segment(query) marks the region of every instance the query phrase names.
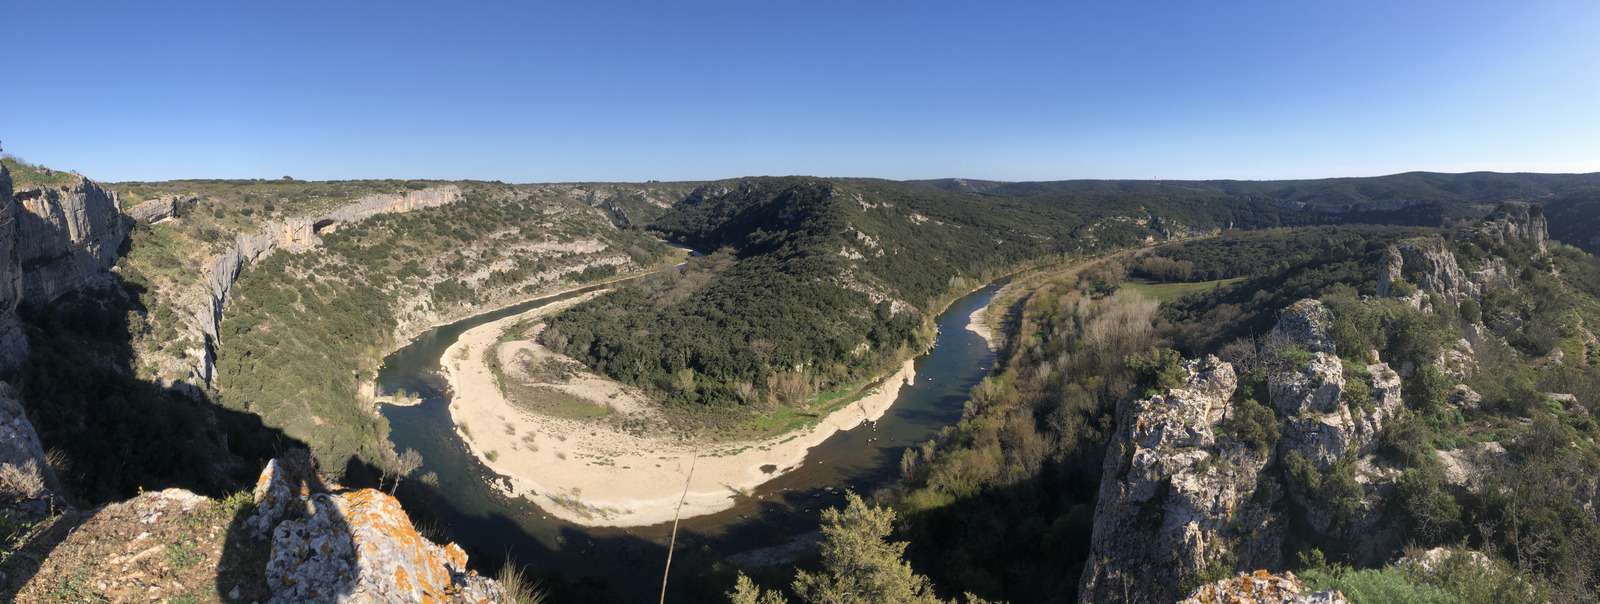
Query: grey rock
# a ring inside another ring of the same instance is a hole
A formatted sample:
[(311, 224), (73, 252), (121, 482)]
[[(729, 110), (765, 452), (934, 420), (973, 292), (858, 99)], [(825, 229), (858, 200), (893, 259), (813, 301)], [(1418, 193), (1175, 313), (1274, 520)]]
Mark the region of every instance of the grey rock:
[(16, 314), (16, 308), (23, 300), (23, 273), (16, 229), (20, 205), (14, 201), (10, 172), (0, 163), (0, 371), (12, 369), (21, 365), (28, 357), (28, 344), (24, 330)]
[(18, 398), (17, 392), (8, 383), (0, 382), (0, 464), (22, 467), (32, 465), (40, 470), (45, 480), (46, 487), (53, 491), (59, 491), (59, 485), (49, 463), (41, 443)]
[(1224, 414), (1237, 382), (1232, 366), (1213, 357), (1185, 363), (1189, 376), (1185, 387), (1147, 398), (1119, 403), (1117, 428), (1105, 459), (1103, 479), (1096, 508), (1090, 560), (1080, 581), (1080, 602), (1099, 602), (1121, 597), (1128, 589), (1157, 598), (1177, 598), (1180, 594), (1153, 593), (1177, 584), (1179, 580), (1215, 559), (1226, 559), (1242, 566), (1276, 566), (1281, 560), (1282, 526), (1272, 520), (1269, 510), (1276, 489), (1268, 488), (1266, 497), (1254, 497), (1258, 487), (1257, 476), (1271, 458), (1226, 437), (1219, 442), (1214, 429)]
[(148, 223), (154, 223), (178, 216), (178, 204), (198, 201), (196, 196), (187, 196), (169, 195), (131, 207), (126, 210), (127, 214), (136, 220)]
[(132, 221), (120, 212), (116, 195), (81, 176), (75, 184), (61, 187), (31, 187), (14, 192), (14, 198), (24, 206), (17, 216), (15, 235), (23, 270), (23, 297), (28, 303), (45, 304), (70, 291), (111, 282), (109, 269), (116, 263), (118, 251), (127, 236)]
[(455, 544), (438, 545), (419, 535), (396, 499), (375, 489), (344, 489), (322, 482), (302, 453), (293, 457), (276, 459), (264, 469), (256, 489), (257, 511), (246, 521), (253, 533), (270, 525), (271, 547), (265, 574), (273, 603), (308, 602), (472, 602), (505, 601), (505, 592), (496, 582), (467, 570), (467, 554)]

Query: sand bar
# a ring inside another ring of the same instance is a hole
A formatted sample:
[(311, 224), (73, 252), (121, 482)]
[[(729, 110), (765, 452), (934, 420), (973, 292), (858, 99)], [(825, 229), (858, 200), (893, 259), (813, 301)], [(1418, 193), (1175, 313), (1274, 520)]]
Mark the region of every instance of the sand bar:
[[(808, 450), (836, 433), (882, 417), (914, 374), (911, 360), (861, 399), (823, 418), (818, 424), (769, 439), (741, 443), (695, 444), (649, 434), (642, 436), (625, 432), (605, 421), (569, 419), (521, 411), (504, 397), (484, 360), (484, 351), (494, 345), (508, 372), (514, 370), (510, 361), (529, 354), (534, 359), (558, 356), (532, 341), (497, 342), (502, 333), (516, 322), (554, 312), (583, 300), (588, 296), (552, 304), (468, 330), (442, 355), (441, 366), (455, 394), (450, 405), (451, 417), (469, 450), (490, 468), (511, 482), (507, 495), (526, 497), (551, 515), (586, 526), (641, 526), (671, 521), (687, 479), (689, 487), (682, 512), (684, 518), (718, 512), (732, 507), (741, 490), (752, 488), (802, 464)], [(612, 408), (615, 413), (649, 420), (655, 406), (626, 386), (583, 370), (575, 377), (549, 386)], [(769, 474), (761, 470), (767, 465), (778, 468)]]

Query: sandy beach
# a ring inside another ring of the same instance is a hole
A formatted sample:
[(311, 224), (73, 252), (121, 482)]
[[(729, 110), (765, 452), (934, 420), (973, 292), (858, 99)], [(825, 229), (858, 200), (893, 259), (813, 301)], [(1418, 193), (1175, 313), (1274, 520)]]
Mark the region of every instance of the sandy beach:
[[(550, 359), (570, 365), (569, 377), (538, 384), (611, 408), (613, 414), (648, 420), (657, 412), (654, 406), (629, 387), (601, 377), (527, 339), (498, 343), (501, 334), (516, 322), (552, 313), (588, 297), (560, 302), (468, 330), (445, 351), (440, 363), (455, 394), (449, 407), (453, 423), (473, 454), (511, 483), (508, 495), (527, 497), (551, 515), (579, 524), (593, 526), (639, 526), (671, 521), (688, 478), (688, 495), (683, 504), (682, 518), (708, 514), (731, 508), (739, 494), (800, 465), (809, 449), (835, 433), (882, 417), (914, 375), (911, 360), (860, 400), (825, 417), (818, 424), (766, 440), (706, 445), (620, 431), (607, 421), (570, 419), (520, 410), (504, 397), (484, 359), (484, 351), (494, 346), (507, 374), (518, 372), (526, 359), (536, 366)], [(775, 466), (774, 472), (762, 472), (762, 466)]]
[(986, 342), (991, 351), (997, 350), (997, 345), (992, 331), (986, 319), (986, 313), (988, 309), (988, 304), (980, 307), (970, 314), (967, 329), (983, 338)]

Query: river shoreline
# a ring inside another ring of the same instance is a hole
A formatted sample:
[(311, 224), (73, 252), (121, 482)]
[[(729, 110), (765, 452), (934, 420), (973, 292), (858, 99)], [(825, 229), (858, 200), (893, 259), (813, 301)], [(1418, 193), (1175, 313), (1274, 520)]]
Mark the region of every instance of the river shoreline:
[[(519, 410), (506, 399), (484, 361), (484, 351), (499, 344), (500, 333), (516, 322), (549, 314), (578, 302), (579, 298), (555, 303), (469, 329), (447, 348), (439, 363), (454, 393), (449, 409), (456, 431), (470, 452), (495, 473), (507, 479), (496, 486), (504, 495), (526, 497), (550, 515), (584, 526), (646, 526), (673, 520), (681, 496), (683, 518), (716, 513), (730, 508), (754, 488), (803, 464), (809, 450), (838, 432), (880, 419), (898, 398), (900, 390), (915, 379), (912, 359), (853, 403), (831, 413), (814, 425), (771, 438), (737, 443), (696, 443), (625, 433), (604, 422), (573, 420)], [(613, 390), (568, 391), (596, 403), (613, 406), (618, 413), (646, 413), (622, 386), (595, 376), (613, 385)], [(504, 344), (541, 348), (529, 340)]]

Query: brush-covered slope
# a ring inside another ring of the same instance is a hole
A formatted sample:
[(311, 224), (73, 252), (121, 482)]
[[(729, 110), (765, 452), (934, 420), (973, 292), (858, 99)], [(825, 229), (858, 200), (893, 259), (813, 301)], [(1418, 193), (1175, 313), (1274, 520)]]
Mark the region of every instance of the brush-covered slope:
[(1184, 202), (1163, 197), (1004, 199), (881, 180), (786, 177), (723, 181), (702, 186), (650, 227), (668, 237), (714, 253), (682, 273), (633, 286), (554, 316), (543, 336), (545, 343), (618, 380), (648, 388), (672, 403), (764, 407), (801, 404), (818, 391), (832, 390), (877, 375), (929, 341), (928, 318), (952, 298), (1021, 265), (1185, 235), (1209, 233), (1247, 219), (1252, 224), (1303, 220), (1306, 213), (1223, 199)]

